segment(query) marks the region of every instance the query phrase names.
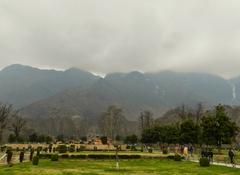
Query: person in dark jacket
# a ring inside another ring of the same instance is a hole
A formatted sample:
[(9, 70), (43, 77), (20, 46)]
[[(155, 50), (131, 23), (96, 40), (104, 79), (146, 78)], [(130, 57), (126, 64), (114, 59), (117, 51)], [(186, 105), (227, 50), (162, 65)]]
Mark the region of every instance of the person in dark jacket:
[(231, 147), (228, 152), (229, 157), (230, 161), (230, 162), (233, 166), (234, 168), (235, 166), (235, 154), (233, 149)]

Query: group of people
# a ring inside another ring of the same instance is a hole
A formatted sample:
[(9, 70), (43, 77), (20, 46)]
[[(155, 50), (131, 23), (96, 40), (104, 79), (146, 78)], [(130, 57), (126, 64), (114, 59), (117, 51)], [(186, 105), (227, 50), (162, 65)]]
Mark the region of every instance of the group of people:
[[(232, 148), (231, 147), (228, 151), (228, 155), (229, 161), (232, 165), (234, 168), (236, 165), (235, 159), (236, 155), (235, 150)], [(209, 162), (213, 162), (213, 154), (212, 150), (203, 149), (201, 152), (201, 157), (205, 157), (209, 159)]]
[[(178, 153), (180, 152), (185, 158), (187, 160), (189, 160), (190, 157), (193, 157), (193, 153), (194, 149), (193, 146), (183, 146), (181, 147), (175, 147), (175, 152)], [(202, 149), (200, 153), (201, 157), (204, 157), (209, 159), (209, 162), (213, 162), (213, 158), (214, 154), (212, 150), (213, 149), (209, 149), (205, 148), (203, 149)], [(234, 149), (232, 148), (231, 147), (228, 151), (228, 157), (229, 163), (231, 163), (234, 168), (236, 165), (236, 154)]]

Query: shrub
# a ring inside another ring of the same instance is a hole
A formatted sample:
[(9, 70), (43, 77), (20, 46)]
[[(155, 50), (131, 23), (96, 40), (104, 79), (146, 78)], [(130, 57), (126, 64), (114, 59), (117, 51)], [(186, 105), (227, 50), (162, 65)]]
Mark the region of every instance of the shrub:
[(22, 163), (24, 159), (24, 153), (25, 152), (21, 151), (19, 156), (19, 160), (21, 164)]
[(162, 151), (163, 154), (168, 154), (168, 151), (165, 147)]
[(33, 157), (34, 151), (34, 149), (32, 147), (30, 151), (30, 155), (29, 158), (31, 162)]
[(108, 142), (108, 138), (105, 136), (104, 136), (100, 138), (102, 143), (102, 144), (106, 145)]
[(118, 155), (119, 159), (140, 159), (141, 157), (141, 155)]
[(199, 162), (201, 167), (209, 167), (210, 166), (210, 162), (209, 162), (208, 158), (204, 157), (199, 159), (201, 160)]
[(75, 152), (75, 145), (71, 145), (69, 148), (69, 152)]
[(37, 154), (35, 154), (39, 157), (40, 156), (40, 152), (41, 151), (37, 150)]
[(34, 156), (33, 159), (32, 164), (34, 165), (38, 165), (39, 161), (39, 157), (38, 156)]
[[(117, 157), (114, 155), (109, 155), (105, 154), (107, 155), (94, 154), (90, 154), (89, 153), (88, 158), (93, 159), (114, 159)], [(139, 159), (142, 157), (139, 155), (118, 155), (118, 158), (121, 159)]]
[(13, 153), (12, 153), (11, 149), (8, 149), (7, 152), (7, 162), (9, 166), (11, 163)]
[(174, 159), (174, 161), (181, 161), (182, 160), (182, 156), (178, 154), (175, 154)]
[(61, 158), (69, 158), (69, 155), (67, 154), (63, 154), (62, 153)]
[(93, 159), (109, 159), (112, 157), (110, 155), (98, 154), (90, 154), (89, 153), (88, 158)]
[(79, 154), (81, 155), (71, 155), (70, 158), (75, 159), (86, 159), (87, 157), (87, 155), (83, 155)]
[(153, 151), (152, 147), (151, 149), (150, 147), (148, 150), (149, 153), (152, 153)]
[(174, 160), (175, 156), (176, 155), (170, 155), (166, 157), (168, 158), (166, 159), (169, 159)]
[(137, 148), (135, 146), (131, 146), (131, 151), (137, 151)]
[[(63, 154), (62, 153), (61, 158), (66, 159), (88, 159), (86, 158), (93, 159), (115, 159), (116, 157), (115, 155), (101, 154), (97, 154), (81, 155), (75, 155)], [(141, 155), (118, 155), (118, 158), (121, 159), (140, 159), (141, 157)]]
[(42, 150), (46, 153), (48, 152), (48, 148), (46, 147)]
[(51, 144), (49, 144), (48, 149), (51, 154), (52, 150), (53, 145)]
[(84, 151), (86, 148), (86, 146), (81, 145), (79, 149), (79, 151)]
[(57, 148), (58, 152), (61, 153), (66, 153), (67, 151), (67, 146), (65, 145), (59, 145)]
[(51, 157), (51, 161), (58, 161), (59, 157), (58, 154), (52, 154)]
[(51, 154), (40, 154), (38, 157), (41, 159), (50, 159), (51, 158)]
[(1, 146), (0, 150), (1, 148), (1, 152), (4, 152), (5, 151), (7, 147), (5, 146)]
[(43, 148), (40, 146), (38, 146), (37, 149), (37, 151), (41, 152)]

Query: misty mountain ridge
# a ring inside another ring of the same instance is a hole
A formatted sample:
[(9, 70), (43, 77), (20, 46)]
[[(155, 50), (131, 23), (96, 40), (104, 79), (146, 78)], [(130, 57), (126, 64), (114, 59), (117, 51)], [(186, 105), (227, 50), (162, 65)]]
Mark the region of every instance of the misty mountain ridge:
[(5, 68), (0, 72), (0, 101), (12, 104), (17, 107), (22, 109), (23, 114), (28, 117), (47, 117), (56, 113), (56, 115), (72, 116), (77, 115), (88, 117), (93, 120), (99, 117), (104, 110), (110, 105), (116, 105), (122, 108), (127, 118), (131, 120), (136, 120), (140, 112), (144, 110), (150, 110), (154, 113), (155, 117), (159, 117), (167, 110), (183, 104), (190, 105), (195, 105), (200, 102), (206, 105), (215, 105), (219, 103), (230, 105), (240, 105), (240, 77), (228, 80), (216, 75), (201, 73), (180, 73), (169, 71), (165, 71), (154, 73), (143, 73), (136, 71), (128, 73), (111, 73), (102, 78), (91, 73), (77, 68), (71, 68), (65, 71), (48, 70), (44, 70), (22, 65), (13, 65)]
[(98, 77), (86, 71), (74, 68), (69, 69), (65, 71), (48, 70), (44, 70), (27, 66), (16, 64), (7, 67), (0, 71), (0, 100), (7, 103), (12, 104), (17, 107), (22, 107), (30, 104), (36, 101), (52, 96), (61, 91), (71, 88), (77, 87), (82, 88), (86, 88), (92, 84)]

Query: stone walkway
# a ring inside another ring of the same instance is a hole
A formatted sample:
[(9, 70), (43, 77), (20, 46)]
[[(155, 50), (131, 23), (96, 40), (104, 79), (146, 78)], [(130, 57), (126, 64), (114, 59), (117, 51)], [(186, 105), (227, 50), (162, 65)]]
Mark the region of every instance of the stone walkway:
[[(4, 154), (0, 155), (0, 165), (6, 165), (7, 163), (6, 158), (6, 154), (2, 155)], [(11, 163), (12, 162), (14, 164), (19, 163), (19, 155), (13, 155)], [(25, 154), (24, 157), (24, 161), (22, 162), (29, 162), (29, 154)]]
[[(232, 166), (234, 165), (226, 163), (212, 162), (214, 163), (210, 163), (213, 165), (222, 166), (234, 168), (238, 168), (240, 169), (240, 165), (235, 165), (235, 167)], [(189, 160), (193, 162), (199, 163), (199, 161), (197, 160)]]

